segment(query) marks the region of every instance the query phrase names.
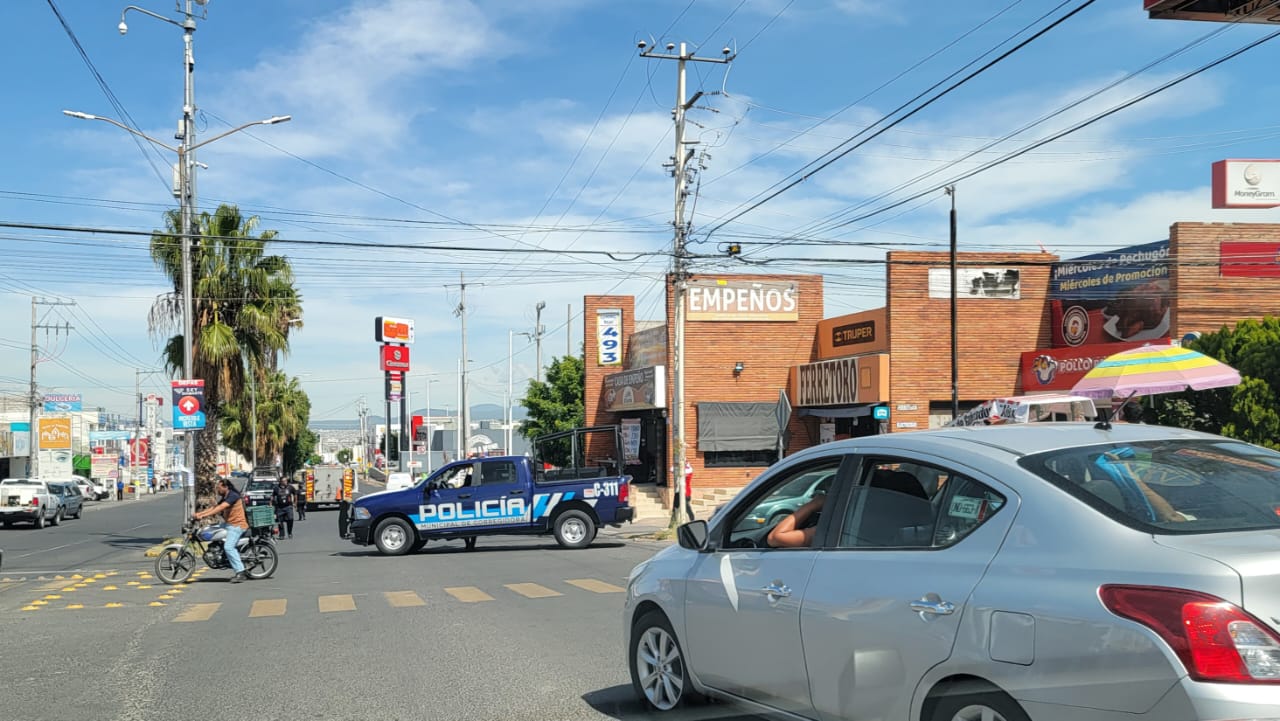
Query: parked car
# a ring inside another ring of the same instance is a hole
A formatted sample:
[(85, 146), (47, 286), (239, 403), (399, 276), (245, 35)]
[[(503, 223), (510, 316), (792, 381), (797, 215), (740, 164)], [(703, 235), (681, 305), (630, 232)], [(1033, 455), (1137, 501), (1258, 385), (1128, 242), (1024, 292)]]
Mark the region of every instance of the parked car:
[(385, 490), (391, 491), (394, 490), (400, 490), (411, 487), (416, 484), (412, 474), (407, 472), (393, 472), (387, 475)]
[(38, 479), (24, 478), (0, 479), (0, 521), (6, 529), (17, 522), (30, 522), (37, 528), (42, 528), (48, 523), (56, 526), (62, 519), (62, 509), (57, 497), (52, 493), (45, 482)]
[(257, 478), (250, 481), (243, 487), (242, 492), (246, 506), (271, 505), (272, 489), (277, 485), (278, 481), (274, 479), (262, 478)]
[(82, 494), (88, 499), (97, 501), (104, 500), (110, 497), (110, 493), (105, 485), (95, 481), (81, 477), (77, 477), (74, 482), (80, 487)]
[[(1280, 715), (1280, 453), (1238, 441), (1164, 426), (1037, 423), (871, 436), (829, 443), (797, 453), (765, 471), (710, 521), (695, 520), (678, 528), (678, 542), (635, 567), (628, 580), (623, 624), (633, 688), (644, 705), (664, 713), (704, 694), (741, 703), (753, 711), (800, 718), (953, 721), (957, 719), (1137, 721), (1175, 718), (1200, 721)], [(741, 522), (760, 513), (778, 490), (814, 472), (834, 472), (830, 492), (794, 519), (803, 533)], [(811, 536), (812, 541), (779, 548), (780, 541)]]
[(78, 484), (74, 481), (69, 480), (63, 481), (47, 481), (48, 490), (56, 496), (61, 508), (59, 517), (77, 519), (82, 517), (83, 511), (84, 497)]

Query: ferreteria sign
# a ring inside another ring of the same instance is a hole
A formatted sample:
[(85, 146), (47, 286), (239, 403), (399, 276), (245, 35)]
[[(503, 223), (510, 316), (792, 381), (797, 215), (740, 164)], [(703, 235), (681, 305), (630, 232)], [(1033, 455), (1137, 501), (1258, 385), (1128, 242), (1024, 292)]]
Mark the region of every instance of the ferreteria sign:
[(803, 407), (838, 405), (848, 405), (858, 403), (859, 372), (857, 358), (849, 357), (797, 366), (797, 388), (796, 405)]
[(783, 281), (721, 280), (695, 279), (688, 283), (686, 307), (688, 321), (798, 321), (798, 289), (795, 283)]

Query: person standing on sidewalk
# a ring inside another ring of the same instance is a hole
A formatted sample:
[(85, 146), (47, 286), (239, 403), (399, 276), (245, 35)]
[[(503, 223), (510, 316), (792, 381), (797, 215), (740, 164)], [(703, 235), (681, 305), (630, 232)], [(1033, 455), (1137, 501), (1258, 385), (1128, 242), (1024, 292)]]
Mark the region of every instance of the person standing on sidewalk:
[(226, 529), (227, 533), (224, 539), (224, 553), (234, 573), (230, 583), (239, 583), (246, 579), (245, 571), (237, 546), (238, 541), (249, 528), (240, 494), (227, 479), (219, 479), (216, 486), (217, 491), (220, 495), (219, 503), (211, 508), (193, 514), (192, 520), (195, 521), (218, 514), (222, 514), (224, 521), (221, 526)]
[(306, 498), (302, 488), (294, 486), (294, 492), (296, 500), (296, 509), (298, 520), (305, 520), (306, 514)]
[(285, 477), (281, 476), (277, 485), (273, 490), (273, 501), (278, 529), (278, 537), (283, 538), (292, 538), (292, 534), (294, 519), (294, 506), (296, 502), (295, 493)]
[(117, 497), (117, 501), (122, 501), (124, 493), (124, 482), (122, 478), (118, 478), (116, 483)]

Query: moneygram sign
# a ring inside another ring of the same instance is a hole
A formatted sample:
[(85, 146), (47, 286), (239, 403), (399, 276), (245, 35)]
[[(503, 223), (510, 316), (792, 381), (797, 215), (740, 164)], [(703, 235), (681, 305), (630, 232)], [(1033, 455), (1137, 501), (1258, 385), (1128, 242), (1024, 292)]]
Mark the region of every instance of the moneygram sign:
[(1222, 160), (1212, 164), (1211, 182), (1212, 192), (1212, 207), (1216, 209), (1249, 208), (1269, 208), (1280, 207), (1280, 160)]

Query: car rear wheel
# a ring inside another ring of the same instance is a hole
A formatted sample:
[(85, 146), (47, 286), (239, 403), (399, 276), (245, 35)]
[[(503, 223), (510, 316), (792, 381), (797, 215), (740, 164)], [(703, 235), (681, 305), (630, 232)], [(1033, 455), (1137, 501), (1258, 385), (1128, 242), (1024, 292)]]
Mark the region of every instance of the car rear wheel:
[(554, 526), (554, 534), (558, 543), (565, 548), (576, 549), (584, 548), (590, 545), (596, 534), (596, 526), (586, 513), (576, 510), (566, 510), (557, 517)]
[(681, 647), (667, 618), (662, 612), (654, 610), (646, 613), (636, 622), (631, 637), (629, 663), (633, 689), (639, 700), (646, 708), (662, 712), (668, 712), (694, 699), (697, 695), (691, 685)]
[(1030, 721), (1029, 717), (1013, 698), (1004, 693), (988, 686), (978, 688), (959, 688), (938, 698), (933, 705), (932, 713), (926, 714), (926, 721)]
[(377, 525), (374, 535), (375, 545), (383, 555), (402, 555), (409, 552), (416, 537), (414, 529), (403, 519), (393, 517), (386, 519)]
[(36, 529), (44, 529), (46, 522), (44, 511), (40, 511), (37, 515), (35, 521), (33, 522)]

